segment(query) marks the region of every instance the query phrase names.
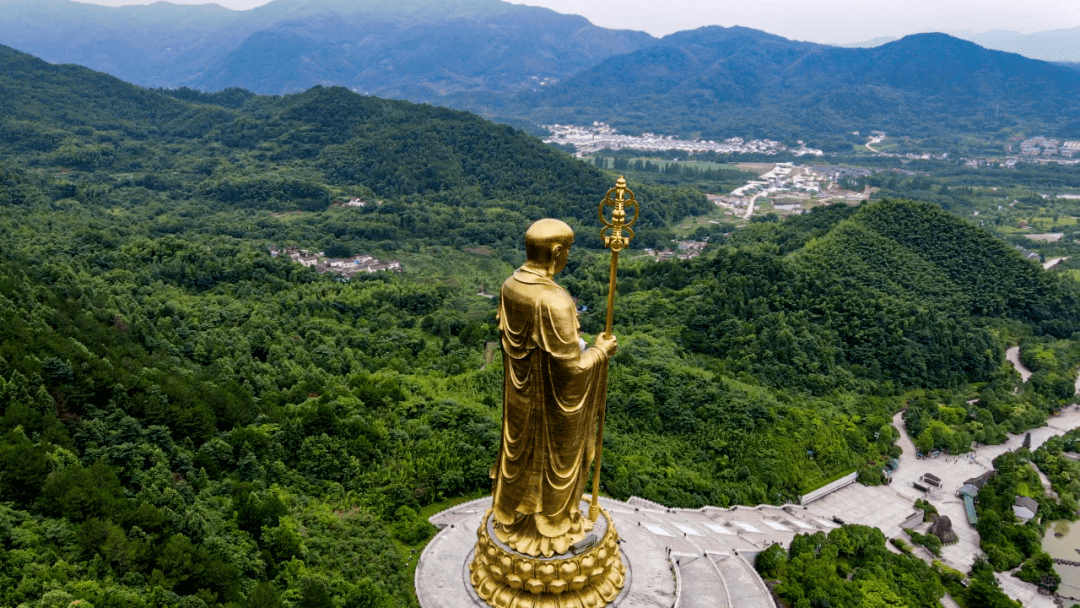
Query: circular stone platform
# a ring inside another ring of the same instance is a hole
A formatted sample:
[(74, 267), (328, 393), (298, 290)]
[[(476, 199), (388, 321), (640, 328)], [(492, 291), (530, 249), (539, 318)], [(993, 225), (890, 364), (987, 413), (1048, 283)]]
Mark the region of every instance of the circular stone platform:
[[(625, 567), (621, 559), (618, 534), (610, 521), (610, 516), (603, 508), (592, 531), (592, 544), (560, 555), (534, 557), (517, 552), (498, 540), (490, 510), (485, 513), (484, 523), (479, 532), (473, 560), (469, 562), (470, 581), (476, 593), (491, 605), (503, 608), (590, 608), (612, 604), (625, 585)], [(584, 502), (580, 505), (586, 513), (590, 505)]]

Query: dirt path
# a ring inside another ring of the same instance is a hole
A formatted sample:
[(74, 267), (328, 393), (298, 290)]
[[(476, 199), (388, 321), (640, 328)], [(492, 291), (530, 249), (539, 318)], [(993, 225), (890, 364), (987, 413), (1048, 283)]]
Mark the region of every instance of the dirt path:
[(1022, 381), (1026, 382), (1032, 375), (1032, 372), (1023, 365), (1020, 359), (1020, 350), (1019, 346), (1015, 346), (1007, 349), (1006, 354), (1007, 359), (1021, 375)]
[(1042, 266), (1044, 270), (1048, 270), (1052, 268), (1061, 262), (1069, 259), (1069, 257), (1059, 257), (1053, 258), (1044, 262)]
[[(1007, 349), (1006, 354), (1007, 359), (1021, 375), (1023, 381), (1025, 382), (1031, 377), (1032, 372), (1025, 367), (1020, 360), (1020, 348), (1016, 346)], [(1075, 390), (1075, 394), (1080, 394), (1080, 370), (1078, 370), (1076, 380), (1074, 386)]]
[(901, 431), (901, 435), (896, 444), (902, 448), (902, 458), (908, 458), (915, 459), (917, 452), (914, 443), (908, 434), (902, 418), (904, 412), (899, 412), (893, 416), (892, 424), (895, 428)]
[(752, 217), (755, 205), (757, 199), (766, 195), (767, 194), (763, 192), (758, 194), (751, 198), (746, 215), (743, 217), (748, 220)]
[(872, 144), (876, 144), (882, 142), (884, 139), (884, 137), (868, 137), (868, 142), (864, 144), (866, 148), (875, 153), (880, 155), (884, 155), (884, 153), (872, 147)]

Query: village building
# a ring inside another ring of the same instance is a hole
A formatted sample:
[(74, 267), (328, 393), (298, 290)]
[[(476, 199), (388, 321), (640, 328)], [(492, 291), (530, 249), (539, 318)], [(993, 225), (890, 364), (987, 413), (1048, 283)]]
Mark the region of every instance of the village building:
[(402, 264), (397, 260), (381, 261), (368, 254), (362, 254), (347, 258), (326, 258), (324, 252), (315, 253), (292, 246), (282, 248), (272, 245), (268, 248), (272, 257), (277, 257), (282, 254), (287, 255), (290, 259), (307, 267), (313, 267), (320, 274), (331, 272), (339, 275), (346, 280), (360, 272), (376, 272), (391, 271), (402, 272)]
[(1025, 523), (1035, 517), (1040, 505), (1030, 497), (1022, 496), (1018, 496), (1012, 508), (1015, 515)]
[(681, 140), (674, 137), (645, 132), (638, 136), (621, 135), (611, 126), (601, 122), (594, 122), (591, 127), (555, 124), (551, 125), (543, 125), (551, 134), (546, 143), (566, 144), (573, 145), (579, 154), (608, 149), (614, 150), (627, 149), (647, 151), (657, 151), (680, 150), (695, 154), (712, 151), (719, 153), (758, 153), (768, 155), (774, 155), (785, 151), (797, 156), (807, 155), (822, 156), (824, 151), (807, 147), (800, 141), (798, 147), (790, 148), (776, 141), (770, 140), (753, 140), (747, 141), (739, 137), (733, 137), (721, 142), (710, 140)]

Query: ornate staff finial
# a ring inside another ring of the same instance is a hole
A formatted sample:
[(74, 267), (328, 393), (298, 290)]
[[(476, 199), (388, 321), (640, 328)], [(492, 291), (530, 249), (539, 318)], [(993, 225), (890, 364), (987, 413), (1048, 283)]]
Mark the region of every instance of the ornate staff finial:
[[(613, 188), (609, 189), (598, 207), (598, 214), (605, 227), (601, 229), (604, 246), (612, 251), (612, 259), (610, 268), (609, 291), (605, 332), (607, 336), (611, 335), (616, 287), (618, 253), (629, 246), (629, 240), (635, 236), (631, 226), (636, 223), (639, 213), (639, 208), (633, 193), (626, 185), (625, 177), (620, 176)], [(605, 214), (605, 207), (614, 207), (609, 221)], [(628, 207), (632, 209), (633, 216), (626, 222)]]
[[(605, 247), (610, 249), (616, 254), (621, 250), (628, 247), (630, 239), (635, 235), (630, 227), (638, 220), (639, 209), (633, 193), (626, 185), (625, 177), (620, 176), (616, 182), (616, 186), (608, 190), (598, 209), (599, 217), (605, 226), (601, 231)], [(605, 215), (605, 207), (614, 207), (610, 222)], [(632, 207), (633, 216), (630, 220), (626, 221), (627, 207)], [(606, 330), (610, 333), (610, 321)], [(611, 267), (615, 268), (615, 262)]]

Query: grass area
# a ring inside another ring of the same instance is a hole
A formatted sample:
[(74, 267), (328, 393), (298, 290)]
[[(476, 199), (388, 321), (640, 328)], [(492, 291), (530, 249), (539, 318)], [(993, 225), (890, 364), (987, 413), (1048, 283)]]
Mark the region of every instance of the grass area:
[(736, 228), (743, 226), (747, 223), (741, 216), (737, 216), (726, 214), (724, 209), (718, 207), (715, 212), (707, 215), (697, 216), (686, 219), (673, 227), (675, 238), (681, 240), (691, 238), (696, 230), (701, 227), (711, 227), (715, 228), (716, 224), (710, 222), (719, 222), (732, 225)]
[(819, 477), (811, 477), (801, 485), (800, 493), (804, 495), (808, 493), (823, 487), (846, 476), (856, 472), (858, 470), (853, 468), (848, 470), (842, 471), (831, 476), (823, 478)]
[[(666, 167), (673, 164), (681, 166), (687, 166), (701, 170), (746, 170), (738, 165), (727, 163), (720, 163), (707, 161), (687, 160), (676, 161), (666, 158), (661, 158), (653, 156), (640, 156), (630, 158), (629, 161), (632, 164), (639, 160), (643, 163), (647, 161), (661, 166)], [(597, 157), (587, 157), (585, 158), (595, 164)]]
[(677, 164), (684, 166), (688, 166), (703, 170), (713, 169), (716, 170), (740, 170), (737, 165), (725, 163), (719, 163), (704, 161), (681, 161)]
[(760, 175), (771, 171), (776, 165), (772, 163), (739, 163), (735, 166), (740, 170), (754, 172)]

